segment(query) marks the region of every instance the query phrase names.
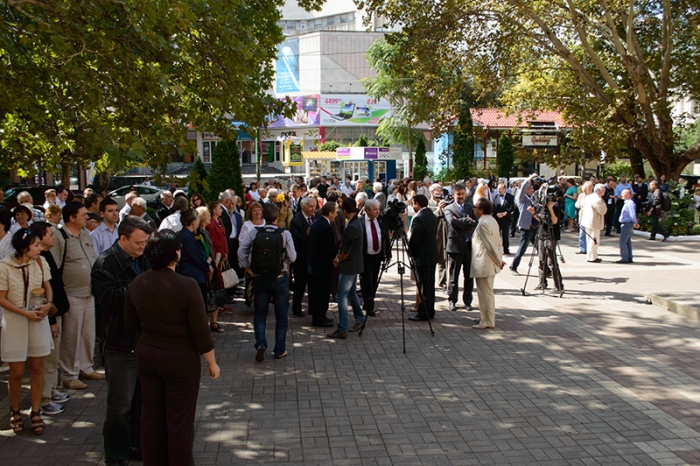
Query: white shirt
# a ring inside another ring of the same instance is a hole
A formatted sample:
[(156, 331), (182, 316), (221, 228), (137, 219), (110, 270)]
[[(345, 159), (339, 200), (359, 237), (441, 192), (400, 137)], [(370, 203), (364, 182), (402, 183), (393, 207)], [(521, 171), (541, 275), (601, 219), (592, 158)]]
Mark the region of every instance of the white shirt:
[(235, 215), (235, 209), (232, 214), (226, 209), (222, 207), (224, 211), (229, 217), (231, 222), (232, 228), (231, 233), (229, 237), (230, 239), (234, 239), (236, 238), (238, 233), (237, 230), (236, 219), (234, 213)]
[[(370, 221), (369, 217), (365, 216), (365, 226), (367, 241), (366, 247), (366, 251), (368, 255), (375, 255), (380, 253), (382, 248), (382, 240), (381, 229), (376, 218)], [(377, 234), (378, 242), (377, 249), (375, 252), (373, 240), (371, 225), (373, 220)]]
[(348, 197), (353, 191), (353, 190), (352, 186), (348, 186), (344, 184), (343, 184), (340, 189), (340, 192), (347, 195)]
[(250, 190), (249, 192), (248, 192), (253, 200), (257, 201), (261, 198), (260, 197), (258, 193), (257, 190), (255, 191)]
[(239, 247), (241, 246), (240, 245), (245, 239), (248, 235), (250, 231), (256, 228), (261, 227), (266, 225), (266, 223), (263, 219), (263, 223), (260, 225), (256, 225), (251, 222), (253, 221), (248, 220), (241, 226), (241, 231), (238, 238), (239, 240)]
[(120, 210), (119, 215), (119, 222), (123, 221), (130, 213), (131, 209), (131, 206), (125, 203), (122, 209)]
[(177, 213), (172, 214), (164, 219), (159, 227), (159, 231), (166, 229), (169, 229), (175, 232), (179, 232), (182, 228), (181, 219), (180, 220), (181, 212), (175, 212)]

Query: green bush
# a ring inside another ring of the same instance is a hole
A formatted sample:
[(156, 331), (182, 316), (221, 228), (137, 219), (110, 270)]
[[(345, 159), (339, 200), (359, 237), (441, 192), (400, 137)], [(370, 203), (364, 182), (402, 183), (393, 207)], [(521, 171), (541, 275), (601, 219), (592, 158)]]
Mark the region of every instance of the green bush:
[(318, 146), (318, 150), (321, 151), (326, 152), (324, 151), (334, 152), (338, 149), (336, 148), (344, 147), (344, 145), (339, 142), (334, 140), (330, 140), (323, 143)]
[(207, 179), (209, 185), (209, 189), (204, 195), (206, 200), (210, 202), (218, 199), (219, 193), (231, 188), (235, 191), (238, 196), (242, 195), (241, 189), (242, 181), (239, 152), (236, 141), (221, 140), (217, 145), (212, 155), (212, 164)]
[(512, 172), (514, 167), (514, 148), (510, 137), (505, 133), (500, 136), (497, 155), (498, 175), (500, 177), (504, 177), (508, 178), (512, 176)]
[(416, 180), (423, 180), (427, 172), (427, 162), (425, 142), (420, 138), (414, 156), (413, 178)]
[[(700, 228), (696, 228), (700, 225), (693, 225), (694, 221), (694, 211), (689, 209), (692, 200), (691, 196), (686, 195), (683, 199), (679, 199), (675, 194), (670, 193), (672, 201), (672, 209), (668, 212), (663, 212), (660, 218), (660, 225), (672, 236), (677, 236), (696, 235), (700, 234)], [(639, 231), (651, 232), (652, 226), (651, 216), (644, 212), (637, 214), (640, 226)]]
[(692, 228), (692, 234), (695, 235), (700, 235), (700, 224), (694, 224)]
[(603, 177), (613, 176), (617, 181), (622, 174), (625, 174), (629, 180), (633, 176), (631, 164), (626, 162), (618, 162), (611, 164), (606, 164), (602, 166), (602, 173)]
[(189, 179), (188, 192), (190, 196), (196, 193), (205, 193), (208, 189), (208, 185), (207, 178), (208, 174), (201, 158), (197, 157), (190, 173)]

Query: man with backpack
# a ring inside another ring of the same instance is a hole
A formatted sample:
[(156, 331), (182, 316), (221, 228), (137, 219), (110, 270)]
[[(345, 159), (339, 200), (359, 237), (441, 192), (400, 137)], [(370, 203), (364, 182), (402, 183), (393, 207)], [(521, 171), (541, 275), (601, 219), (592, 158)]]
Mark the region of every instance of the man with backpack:
[(266, 203), (263, 208), (263, 216), (267, 225), (251, 230), (241, 243), (238, 252), (239, 265), (245, 269), (248, 279), (253, 280), (254, 300), (254, 325), (256, 360), (262, 363), (267, 345), (265, 334), (269, 304), (272, 299), (274, 305), (276, 322), (274, 355), (276, 359), (284, 358), (288, 353), (286, 349), (286, 336), (288, 324), (289, 292), (289, 267), (297, 258), (292, 237), (289, 231), (279, 228), (276, 224), (280, 209), (273, 203)]
[(649, 239), (651, 240), (655, 240), (656, 234), (659, 233), (663, 235), (662, 242), (667, 240), (669, 234), (664, 229), (659, 222), (659, 219), (663, 211), (667, 211), (671, 209), (671, 203), (667, 193), (662, 192), (656, 180), (651, 181), (649, 186), (652, 193), (652, 197), (650, 203), (649, 215), (651, 216), (652, 222), (652, 228)]

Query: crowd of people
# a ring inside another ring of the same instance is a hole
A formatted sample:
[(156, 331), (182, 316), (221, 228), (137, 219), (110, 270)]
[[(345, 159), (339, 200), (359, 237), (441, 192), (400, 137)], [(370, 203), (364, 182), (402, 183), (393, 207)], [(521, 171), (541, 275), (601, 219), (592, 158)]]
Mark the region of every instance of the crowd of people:
[[(209, 203), (201, 193), (186, 193), (174, 186), (161, 192), (158, 204), (152, 211), (134, 189), (125, 196), (123, 205), (88, 188), (82, 200), (69, 202), (49, 189), (43, 209), (36, 208), (28, 192), (19, 194), (16, 208), (0, 212), (0, 305), (3, 309), (0, 353), (9, 373), (10, 426), (17, 435), (25, 429), (19, 403), (26, 363), (30, 372), (31, 399), (30, 420), (32, 433), (40, 435), (45, 427), (41, 416), (61, 414), (71, 396), (58, 389), (84, 390), (89, 380), (106, 380), (108, 393), (103, 434), (106, 464), (126, 464), (129, 458), (142, 457), (147, 464), (190, 464), (202, 354), (212, 380), (219, 376), (212, 335), (225, 332), (217, 317), (238, 298), (254, 308), (255, 360), (263, 362), (267, 349), (266, 326), (270, 303), (275, 311), (274, 359), (288, 356), (286, 344), (290, 302), (293, 317), (311, 316), (311, 326), (330, 329), (327, 338), (344, 339), (363, 329), (367, 318), (377, 316), (376, 294), (381, 267), (392, 259), (392, 238), (407, 238), (417, 300), (410, 321), (425, 321), (435, 317), (436, 289), (446, 293), (449, 310), (472, 309), (475, 281), (480, 313), (472, 328), (483, 330), (495, 328), (494, 278), (506, 265), (502, 256), (511, 255), (510, 240), (519, 232), (518, 247), (509, 266), (515, 276), (529, 246), (538, 247), (538, 289), (547, 290), (550, 276), (556, 292), (564, 291), (555, 250), (562, 233), (579, 232), (579, 251), (590, 263), (601, 263), (597, 250), (601, 234), (620, 233), (620, 263), (633, 263), (631, 236), (641, 211), (649, 212), (653, 223), (652, 237), (668, 238), (658, 219), (666, 208), (668, 187), (664, 180), (588, 179), (580, 183), (563, 175), (547, 183), (535, 174), (521, 182), (470, 178), (446, 185), (425, 180), (392, 180), (388, 182), (321, 177), (306, 181), (300, 176), (225, 190)], [(97, 372), (94, 359), (96, 344), (106, 370)], [(328, 315), (331, 301), (337, 301), (337, 322)], [(700, 212), (700, 189), (694, 190), (694, 205)]]

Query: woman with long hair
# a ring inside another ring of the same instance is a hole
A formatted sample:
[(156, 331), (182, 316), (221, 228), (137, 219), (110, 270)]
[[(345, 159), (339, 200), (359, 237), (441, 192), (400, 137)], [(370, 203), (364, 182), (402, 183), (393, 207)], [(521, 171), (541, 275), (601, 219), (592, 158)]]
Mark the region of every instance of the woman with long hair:
[(279, 209), (279, 214), (277, 224), (280, 228), (289, 229), (291, 224), (291, 221), (293, 217), (293, 213), (289, 205), (290, 200), (288, 195), (284, 193), (279, 193), (274, 200)]
[(198, 193), (193, 193), (190, 199), (190, 208), (194, 209), (198, 209), (200, 207), (206, 207), (206, 203), (202, 195)]
[(0, 305), (4, 310), (2, 320), (2, 337), (0, 350), (2, 359), (10, 364), (8, 389), (11, 412), (10, 427), (16, 435), (24, 431), (24, 424), (19, 407), (22, 381), (26, 361), (30, 369), (31, 429), (34, 435), (42, 435), (44, 426), (40, 413), (40, 408), (43, 386), (43, 358), (51, 353), (53, 341), (47, 316), (52, 307), (53, 293), (49, 282), (51, 275), (48, 265), (40, 257), (42, 249), (40, 237), (29, 229), (22, 228), (13, 234), (12, 245), (16, 252), (0, 260)]

